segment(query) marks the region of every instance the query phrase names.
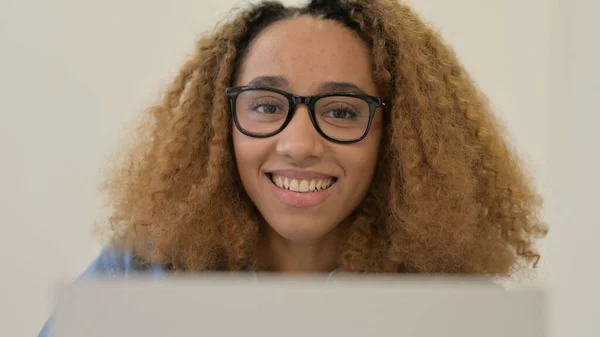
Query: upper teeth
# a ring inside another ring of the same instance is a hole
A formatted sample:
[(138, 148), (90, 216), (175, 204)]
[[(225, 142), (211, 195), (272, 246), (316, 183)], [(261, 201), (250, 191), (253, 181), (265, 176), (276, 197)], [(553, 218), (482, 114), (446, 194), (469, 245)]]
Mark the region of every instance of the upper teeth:
[(296, 192), (312, 192), (324, 190), (331, 186), (335, 180), (333, 178), (323, 179), (315, 179), (309, 180), (299, 179), (295, 179), (274, 175), (272, 175), (272, 180), (276, 186), (290, 190)]

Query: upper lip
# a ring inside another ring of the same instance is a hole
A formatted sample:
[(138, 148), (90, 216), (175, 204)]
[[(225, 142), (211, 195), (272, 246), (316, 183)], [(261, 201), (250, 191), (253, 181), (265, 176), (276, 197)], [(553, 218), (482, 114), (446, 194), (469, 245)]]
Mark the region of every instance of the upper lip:
[(306, 180), (319, 179), (324, 179), (335, 178), (334, 176), (327, 174), (311, 171), (286, 170), (275, 170), (266, 172), (269, 174), (295, 179), (302, 179)]

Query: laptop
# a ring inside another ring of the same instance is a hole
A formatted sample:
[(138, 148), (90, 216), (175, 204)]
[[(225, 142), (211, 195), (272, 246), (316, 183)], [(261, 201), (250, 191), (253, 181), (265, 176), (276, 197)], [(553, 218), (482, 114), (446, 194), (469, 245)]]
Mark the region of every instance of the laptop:
[(381, 276), (339, 277), (329, 280), (320, 277), (260, 275), (256, 277), (211, 274), (163, 279), (159, 282), (141, 278), (123, 282), (103, 281), (79, 283), (61, 288), (57, 300), (53, 337), (195, 337), (202, 336), (321, 337), (343, 336), (347, 337), (398, 336), (423, 337), (539, 337), (545, 336), (545, 292), (539, 289), (524, 289), (506, 290), (489, 282), (467, 278), (385, 277)]

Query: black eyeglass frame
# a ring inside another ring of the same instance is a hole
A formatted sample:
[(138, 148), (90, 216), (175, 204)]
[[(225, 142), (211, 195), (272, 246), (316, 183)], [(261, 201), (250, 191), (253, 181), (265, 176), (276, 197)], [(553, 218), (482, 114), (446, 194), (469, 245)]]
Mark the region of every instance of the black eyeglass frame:
[[(267, 138), (275, 135), (281, 132), (289, 124), (293, 117), (299, 104), (303, 104), (307, 106), (312, 124), (320, 135), (331, 142), (342, 144), (347, 144), (356, 143), (362, 141), (368, 134), (372, 124), (376, 109), (380, 107), (385, 108), (386, 104), (381, 99), (377, 97), (359, 93), (331, 93), (309, 96), (300, 96), (292, 94), (282, 90), (272, 88), (249, 86), (237, 86), (226, 88), (226, 95), (229, 99), (232, 112), (233, 119), (237, 129), (243, 134), (250, 137), (259, 138)], [(369, 114), (367, 126), (362, 136), (358, 138), (349, 140), (340, 140), (330, 137), (322, 131), (317, 122), (314, 109), (316, 103), (319, 99), (333, 96), (353, 97), (364, 100), (369, 106)], [(244, 129), (240, 124), (237, 115), (236, 104), (237, 98), (241, 93), (249, 91), (260, 91), (273, 92), (284, 96), (288, 99), (289, 109), (283, 124), (276, 130), (266, 134), (258, 133), (254, 133)]]

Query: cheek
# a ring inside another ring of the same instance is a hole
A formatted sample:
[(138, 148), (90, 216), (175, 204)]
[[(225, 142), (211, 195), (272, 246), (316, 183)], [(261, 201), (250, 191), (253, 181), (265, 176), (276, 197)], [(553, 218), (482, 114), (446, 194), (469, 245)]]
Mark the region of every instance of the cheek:
[(234, 150), (234, 154), (236, 159), (243, 149), (244, 146), (242, 138), (243, 137), (236, 128), (233, 128), (232, 133), (232, 139)]
[(269, 155), (269, 144), (263, 139), (250, 138), (242, 134), (236, 129), (233, 132), (233, 140), (234, 154), (239, 174), (245, 185), (248, 183), (247, 179), (252, 179), (257, 176), (257, 174), (260, 170), (261, 166)]
[(374, 171), (377, 164), (381, 136), (381, 132), (378, 130), (373, 130), (374, 132), (370, 133), (362, 142), (351, 148), (340, 148), (337, 155), (345, 169), (349, 179), (357, 186), (369, 185)]

